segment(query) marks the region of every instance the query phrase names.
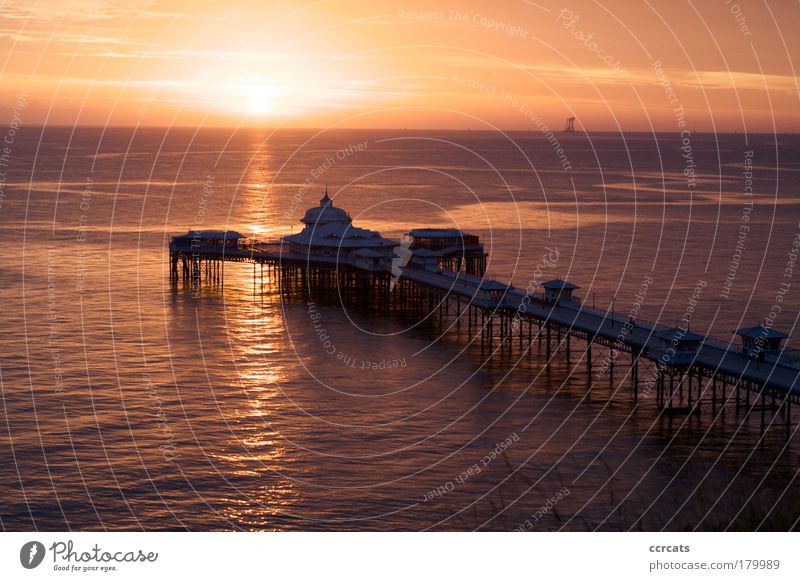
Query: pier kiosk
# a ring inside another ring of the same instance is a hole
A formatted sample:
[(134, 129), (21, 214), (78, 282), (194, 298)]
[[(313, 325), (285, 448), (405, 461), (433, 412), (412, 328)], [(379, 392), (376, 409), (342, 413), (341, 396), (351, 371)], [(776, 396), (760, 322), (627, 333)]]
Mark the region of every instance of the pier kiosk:
[(390, 270), (392, 265), (392, 261), (396, 256), (392, 251), (378, 251), (367, 248), (363, 248), (350, 252), (349, 257), (352, 265), (365, 270), (375, 271)]
[(574, 290), (581, 287), (560, 279), (554, 279), (541, 283), (541, 285), (545, 290), (545, 302), (552, 304), (558, 304), (562, 302), (568, 302), (578, 300), (573, 295)]
[(777, 330), (760, 325), (737, 330), (736, 334), (742, 338), (742, 354), (746, 356), (762, 360), (774, 359), (781, 351), (781, 342), (789, 336)]
[(411, 255), (410, 264), (412, 267), (435, 272), (439, 270), (439, 265), (437, 253), (426, 248), (418, 248), (413, 250)]
[(509, 290), (513, 288), (512, 286), (495, 280), (485, 280), (479, 285), (479, 290), (485, 292), (492, 304), (495, 306), (499, 305)]
[(686, 329), (676, 327), (656, 333), (656, 337), (662, 341), (663, 345), (660, 349), (655, 349), (651, 354), (651, 359), (659, 360), (666, 364), (673, 366), (687, 366), (692, 365), (705, 338), (705, 337)]

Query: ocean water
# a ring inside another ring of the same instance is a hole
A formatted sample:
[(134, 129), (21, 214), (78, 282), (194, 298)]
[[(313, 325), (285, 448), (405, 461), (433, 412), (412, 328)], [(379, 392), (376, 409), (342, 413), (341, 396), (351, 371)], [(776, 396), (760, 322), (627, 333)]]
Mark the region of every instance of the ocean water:
[[(168, 237), (192, 228), (229, 228), (265, 240), (296, 231), (305, 208), (316, 205), (326, 186), (335, 204), (348, 210), (357, 224), (396, 238), (414, 226), (458, 227), (481, 235), (490, 254), (489, 275), (522, 286), (559, 275), (576, 283), (584, 303), (626, 314), (646, 277), (652, 277), (639, 316), (671, 326), (691, 311), (691, 328), (731, 342), (734, 329), (771, 317), (776, 328), (792, 333), (800, 311), (800, 272), (787, 271), (800, 219), (800, 136), (692, 134), (688, 144), (670, 134), (559, 134), (557, 146), (538, 133), (372, 131), (89, 129), (24, 127), (4, 159), (0, 220), (0, 330), (0, 524), (4, 530), (583, 530), (790, 529), (799, 517), (797, 439), (786, 445), (780, 415), (760, 443), (757, 413), (749, 419), (729, 405), (724, 414), (661, 417), (647, 393), (635, 409), (625, 364), (612, 377), (589, 374), (578, 341), (548, 362), (542, 346), (490, 355), (469, 341), (465, 325), (393, 314), (385, 317), (327, 302), (314, 306), (336, 350), (333, 355), (320, 341), (306, 303), (281, 297), (245, 264), (226, 264), (224, 286), (205, 286), (196, 298), (186, 286), (169, 284)], [(544, 255), (559, 259), (542, 268)]]

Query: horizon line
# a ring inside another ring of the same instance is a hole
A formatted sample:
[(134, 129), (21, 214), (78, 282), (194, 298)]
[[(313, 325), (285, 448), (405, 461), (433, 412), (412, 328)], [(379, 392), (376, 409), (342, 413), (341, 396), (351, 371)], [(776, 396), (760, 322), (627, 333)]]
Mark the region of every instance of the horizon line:
[[(494, 133), (512, 132), (519, 133), (546, 133), (579, 135), (584, 134), (657, 134), (672, 133), (679, 134), (683, 132), (676, 129), (668, 129), (646, 130), (639, 129), (619, 130), (601, 129), (595, 130), (577, 130), (573, 132), (568, 132), (561, 129), (548, 128), (548, 131), (543, 131), (539, 128), (508, 128), (486, 129), (434, 127), (318, 127), (291, 126), (281, 127), (268, 126), (260, 127), (249, 125), (208, 125), (204, 126), (188, 125), (128, 125), (124, 124), (106, 125), (81, 124), (75, 125), (69, 124), (52, 123), (48, 124), (33, 124), (24, 126), (29, 128), (84, 129), (151, 129), (170, 130), (174, 129), (189, 130), (251, 130), (274, 131), (289, 130), (302, 131), (440, 131), (461, 132)], [(800, 129), (793, 131), (756, 131), (710, 130), (690, 130), (690, 134), (715, 135), (794, 135), (800, 134)]]

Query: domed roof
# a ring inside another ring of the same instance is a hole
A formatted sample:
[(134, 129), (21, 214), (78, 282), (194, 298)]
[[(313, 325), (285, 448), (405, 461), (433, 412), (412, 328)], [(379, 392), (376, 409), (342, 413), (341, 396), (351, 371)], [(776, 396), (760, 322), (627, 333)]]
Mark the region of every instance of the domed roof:
[(349, 215), (343, 209), (334, 207), (332, 201), (328, 196), (327, 187), (325, 193), (318, 207), (314, 207), (307, 210), (301, 222), (307, 225), (316, 226), (332, 223), (350, 224), (352, 221)]

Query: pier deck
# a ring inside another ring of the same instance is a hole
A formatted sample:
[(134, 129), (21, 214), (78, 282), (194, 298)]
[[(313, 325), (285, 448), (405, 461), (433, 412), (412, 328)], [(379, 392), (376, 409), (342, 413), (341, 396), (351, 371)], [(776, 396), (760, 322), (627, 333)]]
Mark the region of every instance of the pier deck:
[[(295, 286), (326, 285), (332, 288), (343, 287), (347, 296), (363, 292), (368, 304), (393, 304), (409, 311), (427, 303), (429, 309), (448, 313), (455, 312), (457, 317), (466, 316), (479, 333), (481, 344), (493, 345), (498, 337), (501, 344), (512, 344), (517, 337), (523, 345), (523, 327), (527, 325), (528, 345), (533, 343), (532, 325), (539, 327), (535, 337), (540, 341), (545, 333), (549, 359), (552, 330), (557, 334), (557, 348), (564, 338), (569, 355), (569, 337), (585, 340), (587, 364), (592, 371), (592, 345), (599, 344), (611, 349), (610, 372), (612, 377), (616, 351), (629, 353), (634, 401), (638, 400), (640, 359), (656, 363), (655, 389), (659, 408), (672, 410), (679, 389), (680, 397), (676, 409), (682, 409), (683, 388), (688, 379), (689, 408), (693, 408), (693, 377), (695, 382), (694, 406), (698, 406), (708, 386), (712, 385), (712, 405), (726, 404), (725, 387), (735, 390), (737, 410), (741, 399), (751, 409), (761, 409), (763, 430), (765, 408), (780, 409), (786, 419), (786, 433), (789, 438), (792, 403), (800, 403), (800, 367), (784, 363), (790, 359), (768, 362), (749, 357), (731, 343), (704, 337), (692, 352), (680, 351), (665, 355), (663, 333), (669, 331), (666, 327), (638, 319), (626, 320), (600, 309), (589, 308), (576, 299), (551, 301), (545, 294), (521, 289), (483, 277), (445, 269), (405, 266), (394, 272), (386, 265), (369, 269), (355, 264), (344, 255), (305, 255), (291, 252), (279, 242), (254, 241), (234, 248), (189, 247), (170, 245), (171, 279), (176, 282), (182, 272), (184, 279), (199, 283), (204, 272), (214, 278), (227, 261), (250, 262), (268, 267), (282, 285), (287, 281)], [(751, 392), (762, 401), (759, 408), (749, 402)], [(717, 398), (718, 382), (722, 391), (722, 399)], [(388, 284), (394, 275), (397, 289)], [(451, 311), (450, 306), (454, 300), (458, 306)]]
[[(481, 283), (486, 281), (478, 277), (452, 273), (437, 273), (405, 268), (402, 276), (416, 282), (434, 287), (446, 292), (465, 297), (479, 307), (507, 311), (560, 326), (575, 334), (634, 352), (656, 360), (654, 356), (662, 351), (663, 341), (655, 334), (669, 329), (663, 326), (640, 320), (631, 323), (602, 310), (587, 308), (578, 301), (566, 301), (555, 304), (546, 302), (543, 293), (533, 293), (510, 287), (499, 300), (493, 300), (486, 291), (480, 290)], [(800, 395), (799, 369), (757, 361), (738, 352), (735, 345), (708, 338), (689, 361), (680, 361), (676, 356), (671, 365), (699, 366), (711, 371), (730, 375), (768, 387)]]

